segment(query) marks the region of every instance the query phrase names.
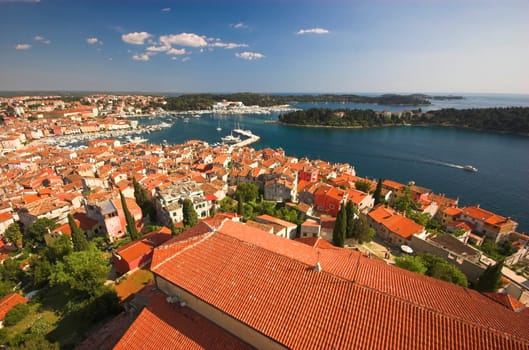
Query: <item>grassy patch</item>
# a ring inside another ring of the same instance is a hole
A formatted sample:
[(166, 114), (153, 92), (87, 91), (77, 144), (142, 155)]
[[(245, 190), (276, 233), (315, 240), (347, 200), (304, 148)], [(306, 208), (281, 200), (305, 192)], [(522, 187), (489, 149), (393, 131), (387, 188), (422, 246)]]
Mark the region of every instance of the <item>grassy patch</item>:
[(153, 280), (153, 274), (149, 270), (141, 269), (136, 271), (125, 279), (118, 285), (115, 285), (115, 289), (117, 293), (121, 300), (124, 300), (132, 294), (140, 290), (146, 284)]

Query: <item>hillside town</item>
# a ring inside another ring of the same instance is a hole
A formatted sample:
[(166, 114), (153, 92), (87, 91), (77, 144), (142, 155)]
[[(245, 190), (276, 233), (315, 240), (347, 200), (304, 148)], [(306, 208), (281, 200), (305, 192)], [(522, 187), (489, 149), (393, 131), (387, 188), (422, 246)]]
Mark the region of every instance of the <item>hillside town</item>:
[[(498, 348), (527, 349), (529, 345), (529, 236), (518, 231), (516, 221), (475, 205), (459, 206), (459, 201), (414, 183), (401, 183), (388, 179), (371, 179), (358, 176), (354, 165), (290, 156), (283, 149), (217, 146), (196, 139), (177, 145), (122, 142), (109, 133), (120, 130), (141, 131), (142, 125), (124, 114), (152, 114), (151, 102), (161, 102), (160, 97), (92, 95), (75, 102), (65, 102), (60, 96), (3, 98), (3, 115), (0, 131), (0, 224), (2, 265), (15, 265), (16, 275), (36, 276), (42, 255), (66, 237), (76, 247), (77, 228), (85, 240), (99, 246), (98, 254), (111, 262), (112, 268), (104, 284), (117, 289), (140, 271), (152, 273), (152, 279), (120, 300), (123, 311), (75, 339), (81, 348), (117, 349), (174, 348), (186, 343), (201, 344), (205, 348), (449, 348), (453, 346), (471, 349)], [(31, 304), (33, 292), (59, 285), (56, 278), (36, 282), (12, 277), (0, 305), (3, 317), (18, 304)], [(462, 284), (440, 274), (403, 270), (404, 264), (419, 256), (435, 257), (460, 272), (465, 280)], [(103, 132), (99, 137), (87, 139), (85, 148), (69, 149), (47, 142), (61, 136), (79, 137)], [(478, 288), (495, 266), (500, 269), (496, 286), (485, 291)]]

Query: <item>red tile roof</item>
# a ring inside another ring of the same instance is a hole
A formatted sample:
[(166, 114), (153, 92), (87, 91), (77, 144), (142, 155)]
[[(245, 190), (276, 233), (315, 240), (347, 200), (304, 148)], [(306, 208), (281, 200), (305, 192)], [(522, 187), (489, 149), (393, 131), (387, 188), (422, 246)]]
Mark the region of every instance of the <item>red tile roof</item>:
[(144, 309), (115, 346), (114, 350), (132, 350), (189, 349), (251, 349), (253, 348), (187, 307), (181, 307), (177, 304), (167, 303), (166, 296), (161, 293), (158, 293), (151, 298), (150, 302)]
[(416, 223), (412, 220), (405, 217), (399, 214), (394, 210), (381, 205), (375, 209), (368, 214), (370, 218), (379, 224), (384, 225), (387, 229), (393, 233), (406, 239), (408, 239), (414, 234), (421, 233), (424, 229), (424, 227)]
[(315, 248), (328, 249), (338, 249), (338, 248), (325, 240), (319, 237), (301, 237), (294, 240), (300, 242)]
[(156, 231), (147, 234), (141, 237), (139, 240), (133, 241), (117, 249), (115, 253), (129, 263), (142, 256), (150, 253), (154, 248), (167, 241), (171, 238), (171, 233), (170, 229), (163, 227)]
[(13, 293), (6, 296), (0, 300), (0, 320), (3, 320), (8, 312), (15, 306), (20, 303), (27, 303), (28, 300), (24, 297), (17, 293)]
[[(358, 252), (341, 249), (319, 249), (297, 242), (274, 236), (236, 222), (226, 221), (217, 231), (185, 237), (176, 237), (168, 248), (163, 245), (155, 250), (155, 259), (160, 263), (151, 265), (153, 272), (218, 309), (289, 348), (300, 349), (455, 349), (488, 349), (492, 348), (529, 349), (529, 319), (508, 310), (478, 292), (390, 266), (381, 261), (364, 257)], [(314, 267), (319, 261), (322, 272), (315, 272)], [(156, 258), (161, 252), (163, 259)]]
[(525, 308), (525, 305), (510, 295), (505, 293), (484, 293), (485, 295), (495, 301), (509, 309), (509, 310), (518, 312)]

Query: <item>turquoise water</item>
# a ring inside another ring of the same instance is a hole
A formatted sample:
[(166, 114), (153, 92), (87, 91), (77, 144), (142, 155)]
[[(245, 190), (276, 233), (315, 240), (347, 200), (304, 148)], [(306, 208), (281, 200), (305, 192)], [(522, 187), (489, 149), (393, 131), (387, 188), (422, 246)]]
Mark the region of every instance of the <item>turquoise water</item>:
[[(332, 162), (346, 162), (356, 167), (357, 175), (375, 178), (388, 178), (405, 183), (413, 180), (418, 184), (453, 198), (460, 197), (460, 205), (480, 204), (484, 208), (519, 221), (519, 231), (529, 232), (529, 137), (440, 127), (396, 127), (372, 129), (328, 129), (291, 127), (264, 123), (265, 120), (276, 120), (278, 115), (257, 115), (219, 116), (205, 115), (200, 118), (190, 118), (189, 124), (177, 119), (172, 127), (147, 136), (151, 142), (158, 143), (165, 139), (170, 143), (181, 143), (191, 139), (200, 139), (212, 143), (217, 142), (239, 123), (241, 128), (249, 129), (262, 138), (253, 148), (282, 147), (288, 155), (299, 157), (307, 156), (312, 159), (322, 159)], [(471, 164), (480, 170), (476, 173), (467, 172), (458, 167)], [(215, 131), (218, 126), (222, 128), (221, 132)], [(329, 107), (323, 104), (319, 107)]]

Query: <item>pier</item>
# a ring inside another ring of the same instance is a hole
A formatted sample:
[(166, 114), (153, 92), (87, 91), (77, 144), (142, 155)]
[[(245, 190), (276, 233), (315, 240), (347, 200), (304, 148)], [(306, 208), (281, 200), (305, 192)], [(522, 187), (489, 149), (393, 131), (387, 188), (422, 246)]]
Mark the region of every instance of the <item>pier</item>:
[(247, 137), (247, 138), (237, 143), (230, 145), (231, 150), (232, 149), (247, 146), (256, 142), (260, 140), (259, 136), (254, 134), (249, 130), (244, 130), (237, 128), (239, 129), (234, 129), (233, 132)]

